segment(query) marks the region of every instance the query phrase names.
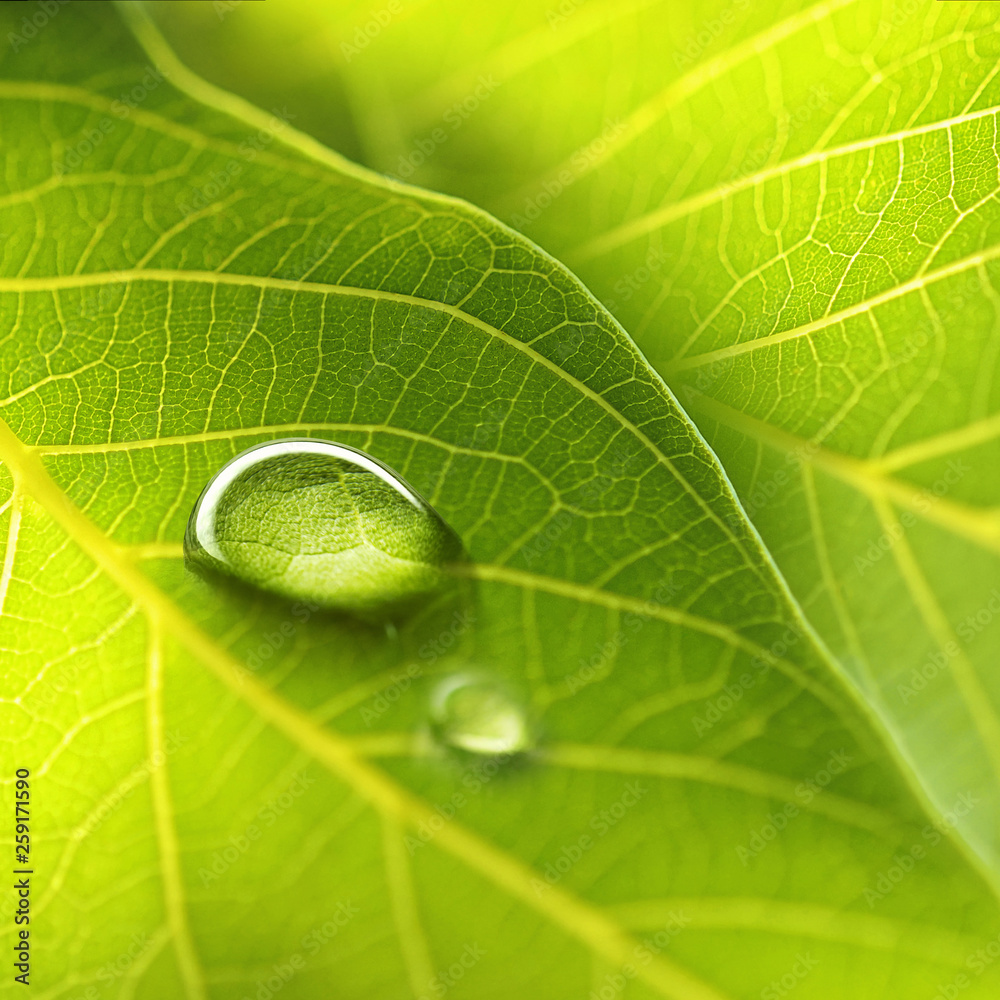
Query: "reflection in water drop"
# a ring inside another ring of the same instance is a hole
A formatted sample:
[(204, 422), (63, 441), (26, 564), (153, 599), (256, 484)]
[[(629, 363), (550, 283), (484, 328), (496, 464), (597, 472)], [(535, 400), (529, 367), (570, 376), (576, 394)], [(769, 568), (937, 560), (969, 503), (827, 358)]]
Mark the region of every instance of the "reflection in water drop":
[(524, 709), (495, 681), (489, 678), (472, 674), (455, 674), (444, 679), (433, 693), (430, 706), (432, 722), (442, 742), (460, 749), (481, 754), (513, 754), (529, 749), (532, 744), (531, 732)]
[(450, 580), (444, 566), (462, 555), (458, 539), (430, 506), (405, 481), (369, 455), (347, 446), (319, 440), (283, 439), (252, 447), (233, 458), (210, 480), (191, 513), (185, 537), (185, 554), (190, 565), (217, 571), (286, 598), (364, 615), (400, 608), (441, 589)]

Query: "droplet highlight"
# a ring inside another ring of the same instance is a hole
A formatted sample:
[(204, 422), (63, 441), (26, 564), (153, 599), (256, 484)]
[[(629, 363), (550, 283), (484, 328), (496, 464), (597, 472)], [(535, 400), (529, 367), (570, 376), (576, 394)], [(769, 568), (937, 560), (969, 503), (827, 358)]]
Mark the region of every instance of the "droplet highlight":
[(192, 567), (220, 573), (282, 597), (371, 618), (402, 610), (442, 589), (451, 581), (445, 565), (462, 557), (458, 538), (425, 500), (391, 469), (362, 451), (337, 443), (312, 439), (283, 439), (255, 446), (234, 457), (208, 483), (192, 511), (185, 536), (185, 558)]
[(433, 692), (430, 705), (431, 722), (440, 741), (455, 748), (483, 755), (516, 754), (530, 749), (533, 744), (531, 729), (524, 708), (496, 681), (488, 677), (464, 673), (452, 675), (444, 679)]

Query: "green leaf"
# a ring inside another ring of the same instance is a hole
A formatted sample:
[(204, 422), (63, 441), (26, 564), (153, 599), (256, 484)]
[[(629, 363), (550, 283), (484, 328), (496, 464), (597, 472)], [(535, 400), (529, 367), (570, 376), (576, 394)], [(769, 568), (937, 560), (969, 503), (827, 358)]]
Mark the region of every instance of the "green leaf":
[[(204, 998), (455, 996), (749, 998), (794, 985), (799, 997), (907, 997), (968, 976), (967, 997), (994, 996), (1000, 973), (990, 962), (972, 975), (966, 958), (1000, 930), (994, 882), (911, 782), (879, 724), (826, 656), (733, 498), (712, 453), (618, 326), (569, 273), (521, 237), (466, 204), (387, 183), (185, 73), (141, 20), (142, 52), (106, 4), (58, 6), (0, 60), (0, 136), (8, 153), (0, 201), (4, 245), (0, 297), (3, 716), (7, 787), (17, 766), (31, 770), (32, 982), (43, 997)], [(212, 475), (247, 445), (288, 436), (313, 436), (362, 448), (407, 478), (459, 534), (472, 560), (466, 605), (430, 604), (396, 635), (253, 592), (213, 586), (184, 570), (180, 546), (189, 512)], [(510, 759), (460, 754), (434, 741), (430, 703), (456, 675), (494, 686), (497, 706), (518, 706), (538, 748)], [(0, 9), (5, 36), (19, 34), (23, 6)], [(951, 805), (962, 814), (980, 807), (964, 788)]]
[[(514, 224), (572, 266), (617, 317), (677, 393), (716, 452), (807, 617), (887, 729), (937, 807), (946, 810), (959, 789), (971, 788), (983, 803), (958, 824), (969, 844), (994, 871), (1000, 870), (1000, 629), (998, 474), (997, 338), (999, 36), (990, 3), (918, 4), (845, 0), (816, 4), (543, 4), (540, 0), (484, 12), (453, 4), (433, 4), (385, 27), (363, 53), (339, 61), (374, 166), (473, 199)], [(302, 15), (325, 19), (324, 39), (347, 39), (364, 17), (353, 7)], [(244, 38), (269, 14), (241, 12)], [(456, 107), (460, 127), (433, 135)]]

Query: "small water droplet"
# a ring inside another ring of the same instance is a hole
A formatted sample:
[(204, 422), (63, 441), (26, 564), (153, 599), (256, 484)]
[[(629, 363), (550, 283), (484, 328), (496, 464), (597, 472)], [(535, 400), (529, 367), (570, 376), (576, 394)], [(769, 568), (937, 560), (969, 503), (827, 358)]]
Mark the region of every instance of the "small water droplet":
[(491, 755), (519, 753), (530, 748), (533, 742), (525, 710), (492, 678), (466, 673), (450, 675), (440, 683), (433, 693), (430, 706), (432, 723), (441, 741), (454, 747), (474, 753)]
[(282, 439), (255, 446), (234, 457), (212, 478), (195, 505), (185, 533), (185, 556), (191, 566), (217, 571), (282, 597), (370, 617), (377, 613), (401, 609), (443, 588), (450, 581), (445, 565), (461, 557), (461, 546), (456, 536), (424, 499), (393, 471), (362, 451), (332, 442), (309, 439)]

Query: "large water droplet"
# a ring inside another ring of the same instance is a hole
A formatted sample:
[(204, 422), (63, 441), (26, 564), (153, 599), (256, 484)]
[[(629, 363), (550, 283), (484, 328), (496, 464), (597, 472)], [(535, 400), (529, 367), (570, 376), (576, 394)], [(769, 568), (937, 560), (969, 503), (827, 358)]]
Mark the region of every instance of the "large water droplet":
[(518, 753), (531, 748), (533, 740), (525, 711), (497, 682), (488, 677), (462, 673), (449, 676), (440, 683), (433, 693), (430, 706), (432, 723), (441, 741), (457, 748), (475, 753), (493, 755)]
[(389, 468), (363, 452), (344, 445), (313, 439), (283, 439), (252, 447), (233, 458), (210, 481), (194, 507), (185, 534), (185, 555), (191, 565), (217, 571), (280, 596), (365, 616), (400, 609), (442, 588), (450, 580), (444, 566), (462, 555), (459, 540), (426, 501)]

